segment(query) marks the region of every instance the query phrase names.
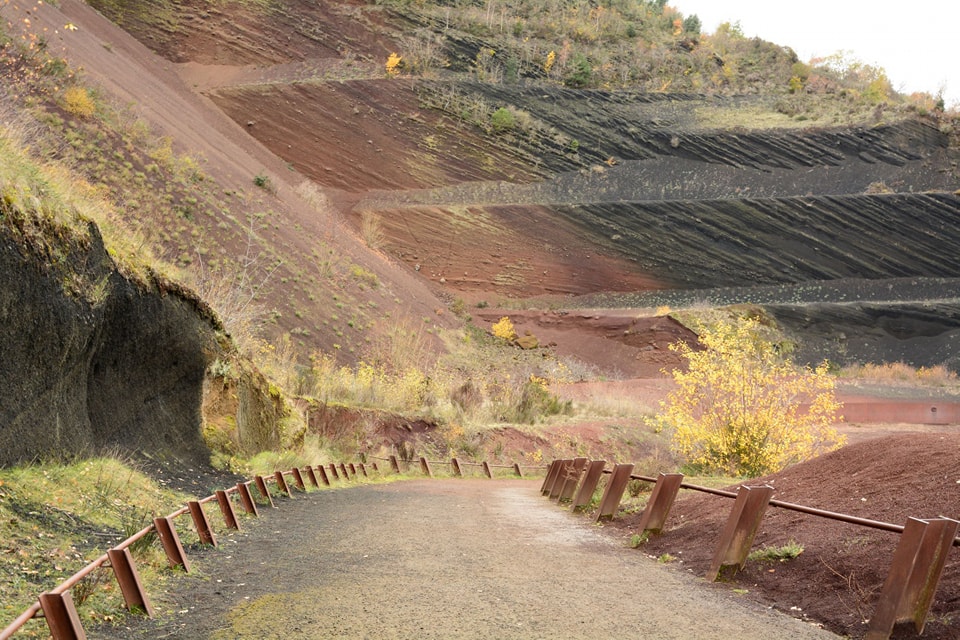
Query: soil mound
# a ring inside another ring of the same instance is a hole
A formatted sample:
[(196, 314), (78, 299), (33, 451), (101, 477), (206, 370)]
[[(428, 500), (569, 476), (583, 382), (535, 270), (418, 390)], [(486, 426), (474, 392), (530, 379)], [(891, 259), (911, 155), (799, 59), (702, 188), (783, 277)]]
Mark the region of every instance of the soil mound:
[[(899, 538), (896, 534), (770, 507), (754, 542), (754, 549), (783, 546), (792, 540), (804, 545), (803, 554), (786, 562), (752, 561), (731, 580), (749, 597), (756, 598), (777, 609), (801, 613), (838, 633), (861, 638), (874, 611)], [(960, 517), (960, 467), (957, 463), (960, 434), (904, 434), (855, 444), (746, 484), (771, 484), (776, 488), (775, 499), (901, 525), (909, 518)], [(695, 574), (702, 575), (708, 569), (720, 531), (733, 504), (731, 500), (711, 495), (682, 493), (670, 514), (665, 530), (640, 548), (655, 557), (668, 552)], [(960, 609), (960, 554), (955, 550), (950, 554), (922, 637), (940, 639), (957, 638)], [(615, 522), (614, 526), (630, 529), (639, 521), (639, 513)], [(914, 637), (912, 628), (898, 631), (893, 637)]]

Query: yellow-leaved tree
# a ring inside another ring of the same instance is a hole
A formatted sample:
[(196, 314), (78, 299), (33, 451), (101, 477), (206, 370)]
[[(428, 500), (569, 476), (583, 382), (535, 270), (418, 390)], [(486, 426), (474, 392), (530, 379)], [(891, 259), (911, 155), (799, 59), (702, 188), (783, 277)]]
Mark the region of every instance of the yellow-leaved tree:
[(683, 341), (671, 345), (687, 362), (686, 370), (677, 370), (672, 374), (677, 387), (661, 403), (661, 413), (652, 419), (655, 426), (672, 432), (672, 448), (686, 463), (687, 468), (699, 473), (714, 473), (753, 477), (777, 471), (789, 465), (837, 448), (843, 444), (843, 439), (831, 425), (840, 419), (838, 413), (841, 406), (834, 393), (834, 380), (829, 375), (825, 364), (815, 369), (794, 364), (778, 345), (765, 335), (764, 328), (757, 319), (742, 318), (734, 321), (723, 321), (700, 332), (699, 339), (702, 349), (695, 349)]

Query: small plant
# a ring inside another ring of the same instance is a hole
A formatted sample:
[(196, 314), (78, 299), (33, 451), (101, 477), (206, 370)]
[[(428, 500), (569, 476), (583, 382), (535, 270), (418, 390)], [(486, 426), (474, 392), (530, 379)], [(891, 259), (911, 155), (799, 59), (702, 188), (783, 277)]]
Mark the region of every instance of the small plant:
[(253, 180), (254, 185), (270, 193), (275, 193), (276, 189), (270, 177), (264, 173), (262, 173), (255, 176)]
[(491, 114), (491, 125), (495, 133), (505, 133), (513, 130), (516, 126), (516, 119), (513, 113), (505, 107), (501, 107)]
[(385, 64), (385, 69), (388, 76), (393, 77), (398, 76), (403, 65), (403, 59), (399, 54), (392, 52), (388, 57)]
[(74, 115), (83, 119), (91, 118), (95, 112), (95, 104), (89, 92), (86, 88), (78, 86), (71, 86), (65, 90), (63, 95), (64, 107), (66, 111)]
[(649, 537), (649, 532), (645, 531), (639, 534), (634, 534), (631, 536), (629, 544), (630, 548), (636, 549), (648, 541)]
[(493, 335), (506, 341), (511, 342), (518, 338), (514, 325), (508, 316), (504, 316), (496, 323), (492, 325), (491, 330)]
[(668, 553), (664, 553), (657, 558), (658, 563), (667, 564), (677, 561), (676, 557)]
[(794, 559), (800, 555), (804, 550), (803, 545), (791, 539), (787, 544), (779, 547), (764, 547), (749, 553), (748, 560), (758, 562), (771, 562), (776, 561), (783, 562)]

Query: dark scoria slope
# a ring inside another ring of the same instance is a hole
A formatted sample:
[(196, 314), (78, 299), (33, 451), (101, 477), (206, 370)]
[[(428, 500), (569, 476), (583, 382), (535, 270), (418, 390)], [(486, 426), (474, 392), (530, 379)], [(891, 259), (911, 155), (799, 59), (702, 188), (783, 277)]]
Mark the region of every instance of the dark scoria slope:
[(595, 237), (617, 238), (606, 242), (646, 273), (677, 288), (708, 288), (855, 278), (878, 279), (905, 277), (960, 277), (960, 197), (950, 194), (894, 194), (888, 195), (831, 196), (798, 198), (701, 200), (589, 204), (553, 207), (554, 211), (590, 230)]

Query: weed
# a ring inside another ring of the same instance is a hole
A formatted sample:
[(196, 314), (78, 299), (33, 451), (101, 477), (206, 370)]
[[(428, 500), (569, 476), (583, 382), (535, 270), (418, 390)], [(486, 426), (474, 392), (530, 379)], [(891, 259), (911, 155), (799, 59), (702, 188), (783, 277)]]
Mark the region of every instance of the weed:
[(668, 553), (665, 553), (660, 555), (657, 559), (658, 562), (664, 564), (668, 564), (676, 561), (677, 559), (676, 557)]
[(764, 547), (751, 552), (748, 557), (748, 560), (756, 562), (769, 562), (776, 561), (783, 562), (794, 559), (800, 555), (804, 550), (803, 545), (791, 539), (787, 544), (779, 547)]

